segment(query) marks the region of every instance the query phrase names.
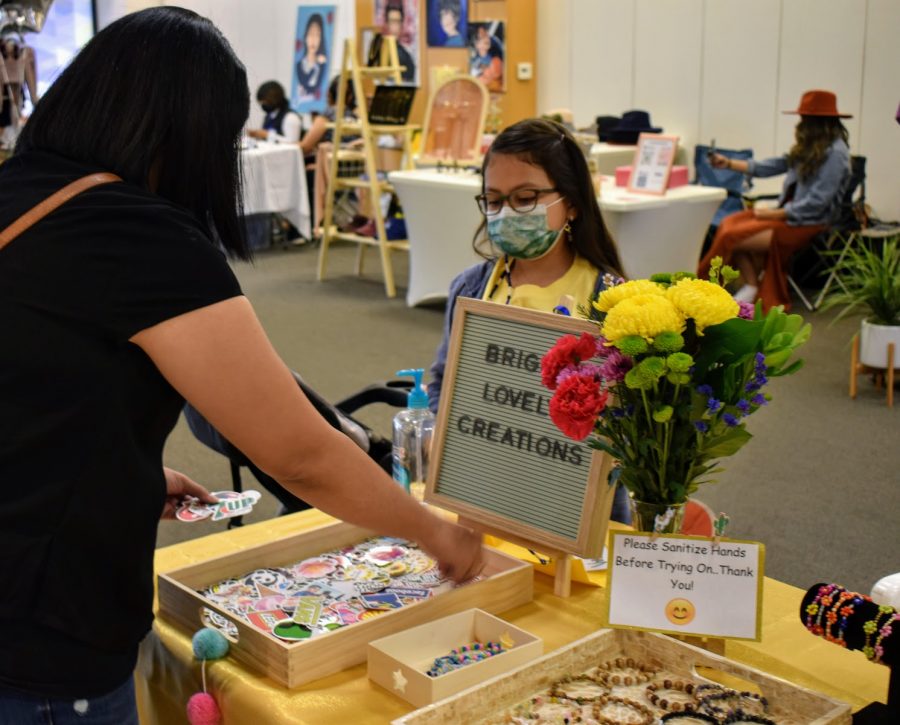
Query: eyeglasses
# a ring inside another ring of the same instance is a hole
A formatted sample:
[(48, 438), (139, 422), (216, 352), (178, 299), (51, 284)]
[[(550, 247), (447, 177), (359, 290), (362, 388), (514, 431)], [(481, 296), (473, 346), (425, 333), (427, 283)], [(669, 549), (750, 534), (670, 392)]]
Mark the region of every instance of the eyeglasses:
[(492, 216), (500, 213), (505, 202), (515, 212), (524, 214), (534, 210), (540, 197), (558, 191), (554, 188), (547, 188), (543, 189), (523, 189), (517, 190), (508, 195), (489, 193), (477, 195), (475, 199), (482, 213), (486, 216)]

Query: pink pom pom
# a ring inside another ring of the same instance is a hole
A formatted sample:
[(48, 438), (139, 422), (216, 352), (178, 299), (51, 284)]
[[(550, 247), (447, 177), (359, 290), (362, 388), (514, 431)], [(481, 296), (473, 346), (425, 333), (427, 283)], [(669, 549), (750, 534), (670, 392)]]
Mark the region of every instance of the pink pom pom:
[(214, 698), (210, 694), (203, 692), (198, 692), (191, 696), (186, 707), (188, 720), (191, 725), (218, 725), (221, 721), (222, 717), (218, 706)]

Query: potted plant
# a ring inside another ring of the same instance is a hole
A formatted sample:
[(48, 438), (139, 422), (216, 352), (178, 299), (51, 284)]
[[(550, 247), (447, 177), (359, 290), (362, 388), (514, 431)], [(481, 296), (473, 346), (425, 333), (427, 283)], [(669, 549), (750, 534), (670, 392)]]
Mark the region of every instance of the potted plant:
[(890, 343), (894, 344), (896, 367), (900, 358), (900, 243), (900, 237), (885, 239), (879, 250), (860, 245), (849, 247), (831, 268), (840, 283), (840, 288), (829, 294), (822, 306), (822, 310), (837, 307), (842, 308), (834, 320), (838, 320), (852, 313), (865, 314), (860, 331), (860, 362), (870, 368), (887, 368), (887, 350)]
[(678, 532), (686, 500), (700, 485), (714, 479), (720, 459), (733, 455), (751, 438), (745, 419), (771, 400), (765, 388), (769, 378), (794, 373), (802, 364), (793, 354), (810, 336), (810, 327), (797, 315), (786, 314), (780, 306), (763, 313), (761, 304), (736, 303), (723, 286), (738, 276), (717, 257), (712, 264), (709, 282), (685, 273), (659, 275), (637, 281), (608, 280), (607, 289), (592, 303), (598, 318), (598, 335), (565, 336), (542, 359), (542, 382), (554, 392), (549, 405), (550, 418), (565, 434), (610, 454), (617, 462), (611, 479), (621, 482), (630, 493), (634, 523), (639, 530)]

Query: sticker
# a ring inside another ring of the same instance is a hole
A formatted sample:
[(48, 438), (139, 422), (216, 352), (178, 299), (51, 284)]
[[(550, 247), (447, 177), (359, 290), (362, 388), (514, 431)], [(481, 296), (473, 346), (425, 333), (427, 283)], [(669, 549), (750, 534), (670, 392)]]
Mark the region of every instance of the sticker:
[(280, 621), (284, 621), (284, 613), (278, 609), (273, 611), (259, 611), (249, 612), (244, 616), (249, 622), (263, 631), (271, 633), (275, 625)]
[(432, 590), (425, 588), (418, 588), (398, 587), (392, 586), (384, 590), (384, 593), (392, 593), (403, 599), (418, 600), (429, 599), (432, 595)]
[(369, 550), (366, 554), (365, 558), (378, 566), (385, 566), (401, 558), (405, 555), (407, 550), (403, 547), (394, 545), (388, 546), (377, 546)]
[(380, 592), (390, 585), (391, 582), (390, 577), (385, 576), (382, 578), (374, 579), (367, 581), (359, 581), (354, 584), (359, 594), (368, 594)]
[(385, 568), (386, 573), (393, 578), (403, 575), (407, 572), (407, 566), (401, 559), (388, 564)]
[(410, 551), (405, 560), (408, 570), (410, 574), (421, 574), (436, 567), (436, 561), (423, 552), (417, 550)]
[(297, 603), (292, 619), (295, 622), (313, 628), (318, 622), (322, 613), (323, 599), (319, 597), (310, 596), (306, 597), (299, 597)]
[(311, 597), (318, 597), (333, 600), (337, 600), (349, 598), (344, 592), (334, 588), (327, 584), (315, 582), (305, 585), (303, 588), (296, 591), (293, 596), (296, 598)]
[(365, 621), (384, 614), (388, 610), (367, 610), (359, 615), (359, 621)]
[(253, 602), (252, 608), (257, 611), (270, 611), (280, 609), (285, 597), (281, 594), (277, 595), (264, 597)]
[(307, 627), (297, 623), (290, 619), (286, 619), (280, 621), (275, 624), (272, 630), (272, 634), (281, 639), (288, 641), (299, 641), (309, 639), (312, 635), (312, 631)]
[(294, 573), (299, 576), (306, 578), (321, 578), (333, 574), (337, 568), (334, 560), (323, 558), (316, 558), (306, 560), (293, 568)]
[(374, 594), (363, 594), (360, 598), (366, 608), (372, 610), (390, 610), (402, 608), (402, 603), (396, 593), (382, 592)]
[(409, 575), (406, 579), (410, 582), (414, 582), (425, 587), (437, 587), (445, 581), (439, 572), (432, 571), (428, 571), (420, 574)]
[(356, 624), (359, 620), (360, 616), (364, 610), (353, 606), (345, 602), (338, 602), (328, 607), (328, 611), (335, 614), (341, 623), (345, 625)]
[(192, 522), (209, 518), (213, 521), (218, 521), (251, 513), (253, 506), (261, 499), (261, 494), (253, 489), (244, 492), (226, 491), (212, 492), (212, 495), (220, 500), (216, 503), (203, 503), (195, 497), (186, 497), (177, 505), (175, 514), (177, 520), (187, 522)]

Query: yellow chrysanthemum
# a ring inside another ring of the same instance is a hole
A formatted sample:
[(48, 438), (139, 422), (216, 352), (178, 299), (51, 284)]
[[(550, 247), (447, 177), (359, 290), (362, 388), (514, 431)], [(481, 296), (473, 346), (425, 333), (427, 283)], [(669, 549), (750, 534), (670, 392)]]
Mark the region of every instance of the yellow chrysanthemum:
[(628, 282), (611, 287), (602, 292), (593, 304), (596, 309), (602, 312), (607, 312), (620, 302), (635, 296), (648, 294), (659, 295), (665, 295), (665, 289), (658, 284), (649, 280), (642, 279)]
[(685, 318), (692, 318), (695, 322), (698, 334), (702, 334), (703, 328), (721, 323), (738, 315), (739, 307), (737, 303), (725, 289), (718, 284), (698, 279), (683, 279), (667, 290), (667, 297), (675, 305)]
[(632, 296), (617, 303), (608, 313), (603, 323), (602, 333), (609, 343), (631, 336), (640, 336), (651, 342), (656, 335), (666, 331), (682, 332), (685, 327), (684, 317), (665, 295), (651, 293)]

